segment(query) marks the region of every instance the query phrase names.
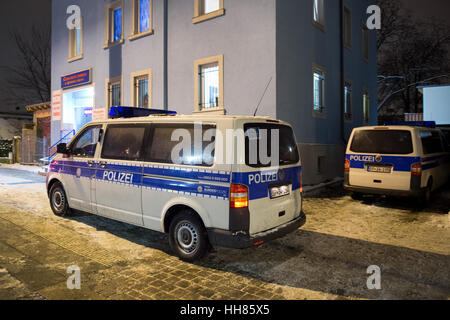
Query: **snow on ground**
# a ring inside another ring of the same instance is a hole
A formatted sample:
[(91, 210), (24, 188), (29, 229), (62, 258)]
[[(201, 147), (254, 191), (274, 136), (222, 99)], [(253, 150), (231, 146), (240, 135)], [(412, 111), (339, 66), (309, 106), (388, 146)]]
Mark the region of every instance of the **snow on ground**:
[(0, 164), (0, 168), (9, 169), (19, 170), (24, 171), (32, 172), (37, 174), (38, 172), (42, 170), (43, 169), (39, 166), (35, 165), (23, 165), (19, 164), (15, 163), (17, 164)]

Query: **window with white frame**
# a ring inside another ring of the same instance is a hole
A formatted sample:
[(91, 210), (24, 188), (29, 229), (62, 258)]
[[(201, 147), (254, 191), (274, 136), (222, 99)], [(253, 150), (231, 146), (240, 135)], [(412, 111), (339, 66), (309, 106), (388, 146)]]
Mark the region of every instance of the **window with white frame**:
[(195, 97), (196, 111), (205, 111), (223, 108), (223, 55), (213, 57), (199, 60), (195, 62), (196, 75), (195, 73), (196, 88)]
[(320, 113), (324, 112), (325, 108), (325, 73), (324, 69), (319, 66), (315, 65), (314, 64), (313, 71), (313, 110), (316, 112)]
[(115, 77), (117, 78), (110, 79), (107, 83), (107, 95), (108, 107), (116, 106), (120, 106), (122, 103), (122, 78), (120, 77)]
[(322, 28), (325, 27), (325, 0), (313, 0), (313, 21)]
[(141, 108), (151, 108), (151, 69), (138, 72), (131, 74), (132, 91), (132, 102), (133, 106)]
[(132, 0), (132, 34), (130, 38), (131, 39), (144, 35), (148, 34), (152, 32), (152, 0)]
[(349, 81), (345, 81), (344, 88), (344, 115), (346, 120), (351, 120), (352, 118), (352, 83)]
[(123, 0), (119, 0), (108, 5), (106, 9), (106, 42), (104, 48), (118, 43), (123, 43), (123, 28), (124, 22), (123, 17), (124, 19), (123, 6)]
[(80, 28), (76, 28), (69, 30), (69, 60), (74, 60), (82, 58), (83, 52), (83, 23), (81, 19), (80, 24)]
[(225, 11), (223, 5), (223, 0), (194, 0), (194, 14), (193, 23), (197, 23), (220, 16), (224, 15)]

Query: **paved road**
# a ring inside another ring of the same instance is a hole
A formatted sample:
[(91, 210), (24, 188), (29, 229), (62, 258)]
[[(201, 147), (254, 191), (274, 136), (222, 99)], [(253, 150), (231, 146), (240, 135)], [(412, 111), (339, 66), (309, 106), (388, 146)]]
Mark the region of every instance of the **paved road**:
[[(187, 264), (174, 257), (169, 250), (166, 236), (140, 228), (98, 217), (80, 213), (70, 218), (57, 218), (50, 212), (41, 177), (0, 168), (0, 299), (448, 299), (450, 295), (450, 222), (448, 212), (450, 208), (450, 187), (436, 195), (431, 206), (422, 210), (405, 200), (370, 198), (355, 202), (339, 188), (330, 188), (319, 197), (306, 199), (305, 208), (309, 222), (301, 230), (260, 247), (247, 250), (218, 249), (197, 264)], [(367, 290), (367, 267), (377, 265), (381, 270), (381, 290)], [(81, 290), (67, 290), (67, 267), (77, 265), (81, 271)], [(14, 179), (24, 179), (24, 184), (5, 183)]]

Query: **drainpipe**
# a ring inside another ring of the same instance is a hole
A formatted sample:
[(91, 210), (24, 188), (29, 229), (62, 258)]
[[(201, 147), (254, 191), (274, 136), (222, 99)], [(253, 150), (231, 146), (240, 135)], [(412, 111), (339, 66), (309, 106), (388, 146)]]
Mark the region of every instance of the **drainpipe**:
[(163, 108), (164, 110), (168, 110), (168, 0), (164, 0), (163, 6), (164, 15), (163, 13), (164, 18), (163, 37)]
[(345, 61), (344, 35), (343, 16), (344, 4), (344, 0), (340, 0), (340, 16), (339, 20), (340, 22), (340, 26), (339, 31), (340, 29), (340, 75), (341, 77), (340, 82), (341, 112), (341, 127), (340, 125), (342, 143), (343, 142), (345, 146), (347, 143), (345, 136), (345, 118), (344, 114), (345, 110), (345, 95), (344, 91), (345, 79), (345, 69), (344, 65)]

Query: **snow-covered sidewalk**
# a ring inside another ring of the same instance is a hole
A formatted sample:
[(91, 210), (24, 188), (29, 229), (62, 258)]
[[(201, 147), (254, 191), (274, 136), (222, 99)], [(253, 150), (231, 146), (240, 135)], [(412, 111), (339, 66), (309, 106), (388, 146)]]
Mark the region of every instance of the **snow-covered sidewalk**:
[(37, 173), (43, 169), (39, 166), (35, 165), (22, 165), (17, 163), (15, 164), (0, 164), (0, 168), (7, 169), (11, 169), (25, 171), (34, 173), (39, 174)]

